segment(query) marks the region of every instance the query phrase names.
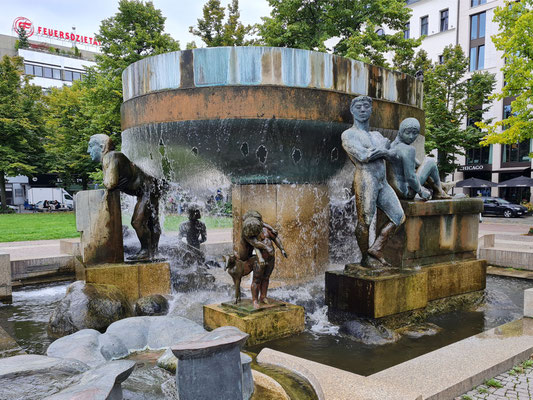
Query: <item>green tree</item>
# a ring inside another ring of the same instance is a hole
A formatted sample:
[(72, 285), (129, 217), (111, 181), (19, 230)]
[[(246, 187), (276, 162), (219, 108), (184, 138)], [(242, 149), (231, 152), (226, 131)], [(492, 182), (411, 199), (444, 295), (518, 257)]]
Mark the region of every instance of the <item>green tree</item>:
[[(71, 88), (53, 89), (46, 100), (47, 110), (46, 118), (48, 131), (46, 146), (52, 162), (52, 170), (60, 173), (65, 182), (71, 180), (75, 175), (81, 178), (85, 187), (88, 180), (99, 167), (91, 162), (86, 152), (89, 138), (92, 134), (104, 133), (110, 136), (118, 145), (120, 141), (121, 123), (120, 108), (123, 100), (122, 91), (122, 72), (130, 64), (143, 58), (171, 51), (179, 50), (179, 43), (164, 33), (164, 18), (159, 10), (155, 9), (152, 2), (143, 2), (136, 0), (120, 0), (118, 13), (102, 22), (96, 38), (102, 45), (102, 53), (97, 56), (97, 65), (87, 69), (87, 73), (81, 82), (75, 82)], [(61, 107), (63, 101), (65, 106)]]
[(44, 134), (44, 129), (41, 87), (29, 84), (29, 77), (23, 75), (23, 59), (19, 57), (9, 57), (5, 55), (0, 62), (0, 199), (3, 207), (7, 206), (5, 181), (7, 176), (14, 176), (20, 174), (31, 174), (37, 172), (43, 161), (42, 153), (42, 138)]
[(226, 22), (224, 22), (225, 8), (221, 4), (219, 0), (208, 0), (203, 9), (203, 18), (197, 19), (197, 27), (192, 26), (188, 28), (191, 34), (200, 37), (207, 47), (228, 46), (238, 46), (249, 45), (254, 42), (246, 37), (252, 32), (253, 27), (249, 25), (244, 26), (239, 20), (240, 16), (238, 0), (233, 0), (228, 6), (228, 14)]
[(24, 28), (22, 27), (21, 27), (17, 29), (18, 40), (17, 44), (17, 48), (20, 49), (28, 48), (29, 47), (29, 43), (27, 34)]
[(87, 122), (91, 117), (84, 113), (87, 109), (84, 105), (88, 89), (77, 80), (71, 87), (65, 86), (61, 88), (52, 88), (49, 94), (45, 96), (46, 110), (45, 118), (46, 126), (48, 132), (44, 146), (50, 158), (50, 172), (58, 173), (67, 185), (75, 182), (76, 178), (82, 179), (83, 188), (87, 189), (89, 174), (95, 171), (95, 166), (87, 153), (87, 144), (91, 133), (95, 131)]
[(396, 53), (393, 62), (396, 69), (403, 72), (413, 76), (418, 72), (421, 71), (424, 73), (429, 70), (432, 66), (432, 62), (429, 58), (428, 54), (424, 49), (420, 49), (414, 56), (407, 53)]
[(493, 75), (488, 73), (474, 73), (468, 80), (467, 75), (469, 63), (460, 46), (449, 45), (443, 51), (444, 62), (433, 66), (424, 73), (424, 108), (426, 112), (426, 153), (437, 149), (439, 170), (442, 176), (452, 172), (457, 168), (456, 155), (464, 153), (464, 149), (479, 144), (480, 136), (479, 130), (472, 126), (464, 127), (464, 121), (468, 118), (479, 121), (490, 106), (489, 97), (495, 85), (495, 79)]
[(405, 39), (403, 31), (410, 17), (410, 11), (403, 0), (386, 0), (378, 1), (372, 0), (350, 1), (328, 0), (268, 0), (272, 9), (270, 17), (263, 17), (263, 23), (257, 27), (264, 45), (282, 47), (290, 47), (322, 51), (327, 50), (325, 42), (332, 38), (339, 38), (338, 42), (333, 49), (334, 53), (382, 66), (389, 66), (384, 56), (385, 52), (402, 53), (402, 58), (413, 57), (414, 50), (420, 43), (420, 39)]
[(506, 97), (515, 97), (515, 100), (511, 103), (512, 113), (510, 117), (492, 124), (481, 123), (478, 125), (487, 131), (483, 143), (515, 143), (533, 137), (533, 4), (533, 0), (522, 0), (518, 2), (506, 2), (504, 7), (498, 7), (495, 11), (494, 21), (499, 24), (499, 32), (492, 36), (496, 49), (502, 51), (506, 62), (503, 71), (506, 83), (501, 92), (493, 97), (500, 100)]
[(139, 0), (120, 0), (117, 13), (112, 17), (106, 19), (101, 22), (99, 31), (95, 36), (101, 44), (101, 54), (96, 56), (99, 72), (109, 72), (119, 76), (127, 66), (143, 58), (171, 51), (181, 50), (178, 42), (171, 38), (169, 34), (164, 33), (164, 26), (166, 18), (162, 16), (161, 11), (155, 8), (151, 0), (144, 3)]

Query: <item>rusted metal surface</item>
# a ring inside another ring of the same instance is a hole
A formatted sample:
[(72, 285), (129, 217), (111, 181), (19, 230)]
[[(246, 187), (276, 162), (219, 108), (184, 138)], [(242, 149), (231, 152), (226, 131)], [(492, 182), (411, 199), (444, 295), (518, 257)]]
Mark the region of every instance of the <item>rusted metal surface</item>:
[[(240, 119), (277, 119), (331, 122), (351, 124), (353, 120), (348, 109), (352, 96), (344, 93), (300, 88), (268, 86), (221, 86), (157, 92), (132, 99), (122, 105), (122, 130), (151, 123), (197, 120)], [(422, 124), (423, 134), (424, 115), (421, 109), (401, 104), (376, 99), (370, 126), (385, 129), (396, 130), (401, 120), (408, 117), (416, 117)]]
[(410, 76), (353, 60), (329, 54), (297, 49), (262, 47), (229, 47), (205, 48), (168, 53), (143, 59), (129, 66), (123, 73), (123, 89), (125, 101), (150, 93), (163, 90), (200, 87), (252, 85), (257, 86), (273, 85), (289, 87), (311, 88), (339, 92), (353, 96), (363, 94), (369, 95), (374, 98), (405, 104), (421, 108), (422, 100), (422, 83)]

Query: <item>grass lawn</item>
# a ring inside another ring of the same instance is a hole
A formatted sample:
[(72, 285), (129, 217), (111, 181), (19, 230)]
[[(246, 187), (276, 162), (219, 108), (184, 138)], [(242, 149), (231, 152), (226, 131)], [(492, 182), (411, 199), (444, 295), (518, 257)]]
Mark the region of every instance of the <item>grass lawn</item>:
[(53, 213), (6, 214), (0, 214), (0, 242), (36, 240), (55, 239), (79, 237), (79, 233), (76, 231), (75, 216), (74, 212), (55, 212)]
[[(55, 212), (52, 213), (10, 214), (0, 214), (0, 242), (37, 240), (71, 238), (79, 237), (79, 232), (76, 231), (75, 216), (74, 212)], [(217, 217), (207, 216), (202, 218), (208, 229), (219, 228), (232, 228), (232, 218), (228, 217)], [(180, 223), (186, 220), (187, 216), (173, 215), (166, 215), (164, 221), (164, 231), (178, 231)], [(128, 225), (131, 217), (123, 215), (123, 223)]]

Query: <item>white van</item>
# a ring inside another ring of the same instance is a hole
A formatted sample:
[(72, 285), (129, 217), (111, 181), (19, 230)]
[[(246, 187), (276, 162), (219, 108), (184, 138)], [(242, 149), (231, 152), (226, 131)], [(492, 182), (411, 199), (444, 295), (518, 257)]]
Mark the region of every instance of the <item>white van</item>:
[(48, 188), (32, 188), (28, 190), (28, 202), (31, 204), (36, 204), (40, 201), (44, 201), (46, 200), (51, 201), (56, 200), (65, 207), (70, 209), (74, 209), (74, 202), (73, 198), (67, 191), (62, 188), (52, 187)]

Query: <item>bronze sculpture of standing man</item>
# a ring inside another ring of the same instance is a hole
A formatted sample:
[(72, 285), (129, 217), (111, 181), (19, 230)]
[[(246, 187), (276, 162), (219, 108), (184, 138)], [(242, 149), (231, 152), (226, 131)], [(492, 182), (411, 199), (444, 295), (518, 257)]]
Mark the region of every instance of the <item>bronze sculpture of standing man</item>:
[[(385, 160), (395, 156), (390, 150), (390, 141), (376, 131), (369, 131), (369, 122), (372, 110), (372, 99), (367, 96), (359, 96), (352, 101), (350, 110), (354, 118), (354, 125), (342, 133), (342, 144), (350, 159), (355, 166), (354, 183), (357, 217), (356, 238), (362, 254), (361, 266), (372, 268), (390, 267), (389, 263), (383, 257), (383, 248), (387, 241), (405, 220), (405, 216), (398, 197), (387, 181)], [(369, 229), (377, 208), (382, 210), (389, 217), (389, 222), (376, 235), (376, 239), (370, 248), (369, 243)]]

